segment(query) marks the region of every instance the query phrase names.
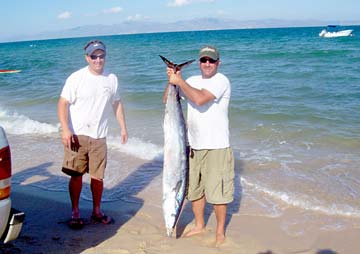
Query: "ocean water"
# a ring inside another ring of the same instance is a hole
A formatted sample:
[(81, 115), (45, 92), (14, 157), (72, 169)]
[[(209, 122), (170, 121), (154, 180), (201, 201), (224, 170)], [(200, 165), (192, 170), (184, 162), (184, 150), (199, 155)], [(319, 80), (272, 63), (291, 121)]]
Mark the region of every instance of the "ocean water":
[[(232, 85), (232, 96), (230, 106), (230, 122), (231, 142), (236, 159), (236, 197), (229, 210), (235, 219), (238, 214), (276, 217), (281, 216), (285, 210), (294, 208), (299, 215), (297, 220), (284, 223), (282, 228), (295, 234), (302, 233), (300, 229), (294, 229), (294, 224), (320, 217), (326, 219), (321, 228), (335, 230), (359, 225), (360, 207), (360, 27), (355, 27), (355, 37), (325, 39), (317, 36), (322, 28), (295, 28), (230, 30), (141, 34), (4, 43), (0, 44), (0, 69), (22, 69), (20, 73), (0, 74), (0, 123), (7, 132), (13, 154), (13, 184), (29, 184), (52, 191), (67, 191), (67, 179), (59, 171), (62, 158), (62, 148), (56, 110), (58, 98), (66, 78), (74, 71), (86, 65), (83, 48), (87, 41), (96, 38), (104, 41), (108, 49), (106, 67), (119, 76), (121, 96), (124, 104), (130, 139), (127, 145), (121, 145), (119, 141), (119, 128), (112, 119), (108, 140), (110, 151), (104, 197), (104, 201), (123, 200), (138, 202), (135, 196), (145, 190), (154, 191), (153, 205), (161, 206), (161, 178), (163, 143), (163, 131), (162, 126), (164, 111), (162, 96), (166, 83), (165, 66), (158, 55), (160, 54), (177, 63), (197, 58), (199, 48), (206, 44), (212, 44), (220, 48), (221, 60), (220, 71), (230, 78)], [(200, 73), (196, 62), (182, 71), (185, 77)], [(83, 198), (91, 199), (90, 194), (84, 191)]]

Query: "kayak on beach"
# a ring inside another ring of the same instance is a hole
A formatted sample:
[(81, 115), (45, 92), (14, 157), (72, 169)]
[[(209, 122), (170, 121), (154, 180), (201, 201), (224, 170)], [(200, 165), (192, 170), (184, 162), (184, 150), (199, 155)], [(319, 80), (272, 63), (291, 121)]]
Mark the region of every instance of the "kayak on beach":
[(0, 73), (18, 73), (22, 71), (20, 70), (10, 70), (0, 69)]

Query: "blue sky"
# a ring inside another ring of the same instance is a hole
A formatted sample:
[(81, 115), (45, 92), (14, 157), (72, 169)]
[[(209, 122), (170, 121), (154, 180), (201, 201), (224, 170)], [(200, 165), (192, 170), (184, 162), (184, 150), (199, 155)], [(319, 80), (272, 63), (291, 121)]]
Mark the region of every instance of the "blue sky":
[(102, 24), (108, 25), (121, 23), (130, 20), (142, 20), (162, 22), (170, 22), (204, 17), (227, 18), (242, 20), (275, 19), (298, 20), (319, 20), (348, 21), (360, 20), (360, 0), (303, 0), (299, 1), (287, 0), (103, 0), (99, 1), (87, 0), (10, 0), (1, 2), (1, 12), (0, 19), (2, 26), (0, 33), (0, 37), (24, 34), (35, 34), (40, 32), (67, 29), (85, 25)]

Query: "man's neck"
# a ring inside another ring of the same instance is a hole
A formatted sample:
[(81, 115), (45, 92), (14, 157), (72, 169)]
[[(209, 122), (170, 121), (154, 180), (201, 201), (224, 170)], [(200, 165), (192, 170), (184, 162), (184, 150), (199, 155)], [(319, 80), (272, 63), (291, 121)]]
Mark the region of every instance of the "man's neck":
[(92, 74), (97, 75), (102, 75), (104, 70), (104, 69), (99, 70), (95, 70), (89, 67), (91, 66), (88, 66), (88, 67), (89, 70)]

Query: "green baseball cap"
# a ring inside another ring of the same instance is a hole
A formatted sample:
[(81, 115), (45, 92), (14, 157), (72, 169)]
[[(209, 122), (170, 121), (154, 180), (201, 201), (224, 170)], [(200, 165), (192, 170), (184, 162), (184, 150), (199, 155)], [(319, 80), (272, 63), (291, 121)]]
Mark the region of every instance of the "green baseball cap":
[(206, 57), (208, 57), (214, 60), (218, 60), (219, 58), (219, 52), (216, 47), (210, 46), (206, 46), (202, 48), (199, 53), (199, 58)]

